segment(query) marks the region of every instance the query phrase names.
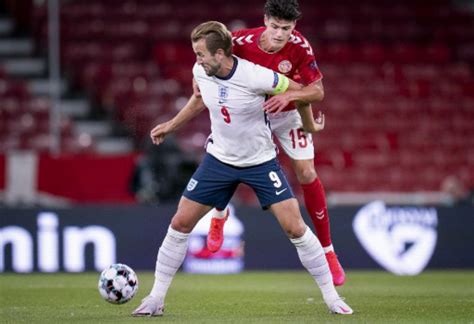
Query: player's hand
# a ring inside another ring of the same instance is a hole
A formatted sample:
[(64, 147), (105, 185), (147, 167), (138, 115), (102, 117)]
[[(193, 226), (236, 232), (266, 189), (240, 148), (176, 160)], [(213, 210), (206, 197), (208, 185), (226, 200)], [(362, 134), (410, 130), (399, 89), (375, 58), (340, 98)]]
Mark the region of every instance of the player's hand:
[(170, 131), (169, 126), (169, 122), (167, 122), (158, 125), (151, 130), (150, 135), (152, 141), (154, 145), (159, 145), (163, 142), (165, 137)]
[(271, 97), (263, 104), (263, 108), (265, 112), (269, 113), (274, 114), (281, 112), (290, 102), (289, 94), (287, 93), (283, 93)]
[(325, 115), (320, 111), (319, 110), (317, 118), (313, 121), (312, 125), (304, 125), (303, 123), (303, 128), (305, 132), (314, 133), (318, 132), (324, 129), (325, 125)]

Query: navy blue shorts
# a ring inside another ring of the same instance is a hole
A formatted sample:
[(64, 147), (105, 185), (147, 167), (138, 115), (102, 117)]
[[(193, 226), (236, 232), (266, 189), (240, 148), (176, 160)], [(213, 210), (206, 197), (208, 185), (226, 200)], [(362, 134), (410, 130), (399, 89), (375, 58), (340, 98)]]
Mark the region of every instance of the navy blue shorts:
[(243, 183), (249, 185), (255, 192), (263, 209), (267, 209), (272, 204), (294, 197), (292, 190), (279, 164), (276, 159), (254, 166), (248, 167), (236, 167), (222, 162), (207, 153), (202, 162), (190, 180), (183, 194), (187, 198), (196, 202), (221, 209), (225, 208), (234, 194), (238, 184)]

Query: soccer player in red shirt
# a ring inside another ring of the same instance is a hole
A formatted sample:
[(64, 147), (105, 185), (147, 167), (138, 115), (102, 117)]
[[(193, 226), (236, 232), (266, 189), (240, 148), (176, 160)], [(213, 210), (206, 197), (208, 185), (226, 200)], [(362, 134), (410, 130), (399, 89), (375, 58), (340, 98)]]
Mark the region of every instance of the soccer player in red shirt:
[[(306, 208), (316, 229), (317, 235), (323, 247), (328, 261), (335, 285), (343, 285), (345, 280), (345, 273), (336, 256), (331, 240), (329, 218), (324, 188), (316, 172), (314, 165), (314, 148), (311, 134), (304, 131), (301, 119), (291, 101), (314, 102), (319, 102), (323, 100), (324, 92), (322, 81), (322, 75), (318, 67), (312, 47), (302, 34), (295, 30), (296, 22), (301, 16), (297, 0), (267, 0), (264, 9), (264, 20), (265, 26), (233, 32), (233, 51), (235, 55), (271, 69), (287, 76), (292, 79), (299, 79), (304, 87), (300, 90), (288, 91), (283, 94), (272, 97), (265, 104), (264, 108), (269, 112), (280, 112), (269, 116), (273, 133), (278, 139), (282, 148), (291, 159), (292, 165), (298, 180), (302, 186)], [(207, 243), (209, 250), (218, 252), (223, 242), (223, 229), (226, 218), (226, 210), (221, 211), (215, 210), (208, 236)]]

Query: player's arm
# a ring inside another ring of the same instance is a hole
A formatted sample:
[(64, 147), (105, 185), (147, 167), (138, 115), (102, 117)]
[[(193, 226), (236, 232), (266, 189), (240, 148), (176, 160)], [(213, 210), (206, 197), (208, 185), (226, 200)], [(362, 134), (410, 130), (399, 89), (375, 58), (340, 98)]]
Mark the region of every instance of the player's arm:
[[(302, 119), (303, 128), (306, 132), (310, 132), (312, 133), (320, 131), (324, 129), (324, 115), (320, 111), (316, 120), (314, 118), (312, 108), (310, 104), (302, 101), (297, 101), (296, 103), (298, 111)], [(303, 86), (281, 74), (278, 74), (278, 82), (275, 88), (270, 94), (277, 96), (283, 95), (288, 92), (297, 91), (303, 88)], [(272, 111), (266, 108), (264, 103), (264, 108), (266, 112), (272, 113)], [(281, 109), (285, 108), (287, 104), (281, 107)]]
[[(324, 114), (320, 111), (318, 112), (318, 116), (315, 120), (313, 113), (312, 106), (308, 101), (304, 100), (297, 99), (297, 97), (292, 97), (292, 94), (297, 93), (304, 92), (305, 87), (298, 83), (290, 79), (289, 80), (288, 89), (284, 92), (270, 98), (271, 99), (280, 96), (284, 97), (287, 96), (291, 101), (295, 101), (296, 106), (299, 113), (302, 119), (303, 128), (305, 132), (315, 133), (320, 131), (324, 129), (325, 123), (325, 119)], [(285, 100), (281, 103), (282, 105), (280, 111), (286, 107), (289, 102), (285, 104)], [(264, 102), (267, 103), (268, 101)]]
[(321, 79), (306, 86), (299, 85), (288, 88), (288, 91), (274, 96), (265, 102), (264, 107), (265, 111), (272, 113), (276, 113), (280, 112), (291, 102), (301, 102), (308, 103), (319, 102), (323, 100), (324, 96), (324, 88)]
[(206, 109), (201, 97), (200, 99), (193, 94), (190, 98), (186, 104), (178, 113), (175, 117), (168, 121), (160, 124), (156, 126), (151, 130), (150, 135), (153, 143), (157, 145), (161, 144), (163, 142), (166, 135), (175, 131), (180, 128), (186, 124), (196, 116), (203, 110)]
[(310, 103), (317, 102), (321, 102), (324, 98), (324, 89), (322, 79), (315, 81), (308, 85), (295, 90), (289, 91), (285, 94), (290, 102), (293, 101), (300, 101)]
[(298, 102), (297, 105), (297, 110), (301, 117), (304, 131), (312, 133), (318, 132), (324, 129), (325, 123), (325, 118), (324, 114), (320, 111), (318, 112), (318, 116), (315, 120), (313, 113), (312, 108), (310, 104)]

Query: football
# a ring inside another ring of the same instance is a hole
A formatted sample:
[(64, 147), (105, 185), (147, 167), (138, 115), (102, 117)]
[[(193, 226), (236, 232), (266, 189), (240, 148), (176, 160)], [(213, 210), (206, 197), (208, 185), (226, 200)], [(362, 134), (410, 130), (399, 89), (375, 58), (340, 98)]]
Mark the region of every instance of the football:
[(99, 277), (98, 288), (101, 296), (107, 301), (114, 304), (122, 304), (128, 302), (134, 297), (138, 290), (138, 279), (134, 271), (128, 266), (124, 264), (117, 263), (111, 265), (107, 268), (103, 270)]

